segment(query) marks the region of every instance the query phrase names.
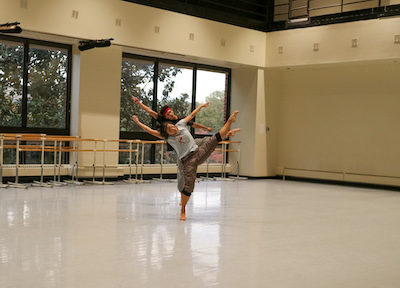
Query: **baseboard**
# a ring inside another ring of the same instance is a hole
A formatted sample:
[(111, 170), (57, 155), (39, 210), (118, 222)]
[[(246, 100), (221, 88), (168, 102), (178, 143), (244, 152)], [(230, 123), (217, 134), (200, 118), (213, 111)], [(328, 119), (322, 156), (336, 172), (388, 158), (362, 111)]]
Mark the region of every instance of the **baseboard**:
[(317, 179), (311, 178), (302, 177), (290, 176), (285, 176), (283, 179), (283, 176), (277, 176), (276, 179), (281, 179), (285, 181), (294, 181), (303, 182), (314, 183), (325, 184), (352, 187), (378, 189), (396, 191), (400, 191), (400, 187), (396, 186), (379, 184), (370, 183), (352, 182), (336, 180)]

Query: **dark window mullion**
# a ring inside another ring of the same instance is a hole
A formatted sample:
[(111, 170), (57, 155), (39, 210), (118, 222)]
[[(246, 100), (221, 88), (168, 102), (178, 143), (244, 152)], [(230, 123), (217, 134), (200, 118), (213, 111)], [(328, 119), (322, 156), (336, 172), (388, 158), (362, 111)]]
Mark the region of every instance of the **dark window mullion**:
[[(158, 101), (157, 97), (158, 93), (158, 87), (159, 69), (160, 64), (159, 61), (155, 61), (154, 64), (153, 84), (153, 95), (152, 110), (157, 112), (158, 113), (157, 109)], [(153, 128), (155, 128), (156, 123), (156, 119), (153, 118), (152, 121)]]
[[(153, 92), (153, 99), (152, 106), (153, 104), (152, 110), (157, 112), (158, 113), (157, 105), (158, 105), (157, 101), (158, 89), (159, 66), (160, 65), (159, 61), (155, 61), (154, 64), (153, 83), (154, 87)], [(155, 145), (151, 145), (150, 156), (150, 163), (154, 164), (156, 156), (155, 157), (156, 152)], [(155, 119), (152, 116), (152, 125), (153, 129), (155, 129), (157, 124)]]
[[(227, 73), (226, 80), (226, 85), (225, 94), (226, 92), (225, 99), (226, 103), (225, 120), (225, 124), (228, 119), (230, 115), (230, 97), (227, 96), (230, 95), (231, 95), (231, 73)], [(230, 153), (226, 152), (226, 159), (225, 157), (226, 163), (228, 163), (229, 159), (229, 154)], [(227, 149), (229, 149), (229, 145), (228, 144)]]
[(27, 126), (27, 119), (28, 109), (27, 105), (28, 99), (27, 94), (28, 96), (28, 79), (29, 59), (29, 42), (25, 40), (24, 44), (24, 48), (23, 69), (23, 77), (22, 98), (22, 109), (21, 113), (22, 123), (21, 122), (22, 128), (26, 128)]
[[(22, 90), (21, 117), (21, 125), (24, 130), (27, 126), (27, 116), (28, 110), (27, 106), (28, 96), (27, 98), (28, 90), (28, 80), (29, 58), (29, 42), (24, 40), (23, 68), (23, 81)], [(22, 151), (22, 152), (17, 151), (16, 153), (21, 153), (20, 156), (20, 164), (26, 164), (26, 151)]]
[(70, 116), (71, 110), (71, 93), (72, 87), (71, 89), (72, 83), (72, 48), (68, 47), (67, 51), (68, 55), (67, 66), (67, 84), (66, 91), (67, 95), (66, 96), (65, 111), (66, 115), (65, 122), (64, 126), (68, 132), (68, 135), (70, 135), (70, 128), (71, 114)]
[[(191, 110), (192, 112), (195, 108), (196, 110), (196, 99), (197, 81), (197, 65), (193, 68), (192, 87), (192, 105)], [(195, 130), (192, 126), (190, 130), (192, 135), (196, 134), (195, 133)], [(192, 120), (195, 121), (195, 118)]]
[(226, 93), (225, 97), (226, 105), (225, 118), (225, 122), (227, 121), (230, 115), (230, 104), (231, 86), (231, 73), (227, 73), (226, 82), (226, 86), (225, 93)]

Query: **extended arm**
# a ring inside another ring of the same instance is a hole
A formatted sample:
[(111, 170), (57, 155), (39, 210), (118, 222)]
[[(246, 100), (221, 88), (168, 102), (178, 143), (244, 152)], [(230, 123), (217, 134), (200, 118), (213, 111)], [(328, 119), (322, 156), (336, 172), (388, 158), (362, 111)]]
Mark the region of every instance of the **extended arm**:
[(161, 135), (159, 131), (152, 129), (146, 125), (140, 122), (137, 116), (133, 115), (132, 118), (134, 121), (136, 123), (144, 130), (148, 133), (158, 138), (163, 139), (164, 139)]
[(192, 126), (193, 128), (198, 129), (202, 129), (206, 130), (210, 132), (214, 131), (213, 130), (211, 127), (207, 127), (198, 123), (194, 122)]
[(185, 122), (187, 123), (195, 117), (198, 112), (199, 112), (201, 108), (206, 107), (210, 106), (209, 105), (209, 102), (205, 102), (207, 103), (204, 103), (198, 107), (194, 110), (193, 110), (191, 114), (184, 118)]
[(137, 97), (132, 96), (132, 98), (133, 102), (137, 104), (146, 112), (151, 116), (156, 119), (157, 119), (158, 115), (158, 113), (152, 110), (152, 109), (145, 105), (141, 102), (140, 101)]

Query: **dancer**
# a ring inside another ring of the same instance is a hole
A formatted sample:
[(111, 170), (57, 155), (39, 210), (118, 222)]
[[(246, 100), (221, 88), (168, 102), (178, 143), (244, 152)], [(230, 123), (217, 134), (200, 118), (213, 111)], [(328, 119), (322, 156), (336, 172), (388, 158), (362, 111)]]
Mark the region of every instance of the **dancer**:
[[(174, 124), (175, 124), (185, 117), (179, 117), (175, 114), (174, 113), (173, 109), (167, 105), (165, 105), (160, 109), (160, 113), (158, 113), (153, 110), (141, 102), (140, 101), (137, 97), (132, 96), (132, 99), (134, 103), (138, 105), (146, 112), (155, 119), (160, 124), (165, 121), (170, 121)], [(214, 130), (210, 127), (207, 127), (198, 123), (191, 121), (189, 123), (188, 121), (188, 126), (191, 126), (196, 129), (203, 129), (209, 131), (207, 132), (211, 132)]]
[[(167, 105), (163, 106), (160, 111), (160, 113), (156, 112), (144, 104), (136, 97), (132, 96), (133, 102), (138, 105), (146, 112), (155, 119), (160, 125), (166, 121), (171, 121), (174, 125), (185, 117), (179, 117), (175, 115), (173, 110)], [(179, 158), (177, 158), (177, 186), (179, 191), (182, 192), (184, 185), (183, 169), (183, 165)], [(203, 129), (211, 132), (214, 130), (210, 127), (207, 127), (198, 123), (192, 121), (192, 120), (187, 123), (188, 126), (191, 126), (196, 129)], [(198, 146), (202, 145), (209, 137), (205, 137), (201, 138), (195, 138), (195, 141)], [(172, 147), (168, 143), (167, 147), (168, 151), (174, 151)]]
[(230, 127), (232, 123), (236, 122), (236, 117), (239, 111), (235, 111), (230, 117), (218, 133), (207, 139), (205, 143), (199, 147), (196, 144), (193, 137), (186, 128), (188, 122), (193, 119), (200, 109), (209, 105), (209, 103), (207, 102), (198, 107), (188, 116), (181, 120), (176, 125), (164, 121), (159, 131), (152, 129), (139, 121), (138, 117), (134, 115), (132, 117), (135, 122), (144, 130), (157, 138), (164, 139), (174, 148), (183, 164), (184, 186), (181, 195), (181, 211), (180, 220), (186, 220), (186, 205), (194, 189), (197, 171), (197, 167), (201, 164), (208, 158), (220, 141), (228, 136), (233, 136), (242, 129), (238, 128), (230, 131)]

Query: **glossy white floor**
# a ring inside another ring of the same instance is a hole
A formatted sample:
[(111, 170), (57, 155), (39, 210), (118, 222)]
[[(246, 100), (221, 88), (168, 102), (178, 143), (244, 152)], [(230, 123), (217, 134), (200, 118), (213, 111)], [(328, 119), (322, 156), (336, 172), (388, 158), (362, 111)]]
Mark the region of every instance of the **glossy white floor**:
[(198, 183), (188, 206), (188, 221), (179, 221), (179, 196), (173, 183), (129, 184), (118, 182), (113, 186), (71, 186), (60, 188), (45, 188), (31, 187), (26, 190), (0, 189), (0, 287), (24, 288), (41, 287), (95, 288), (112, 287), (208, 287), (334, 288), (400, 287), (400, 192), (393, 191), (276, 180), (241, 180), (234, 182), (210, 181)]

